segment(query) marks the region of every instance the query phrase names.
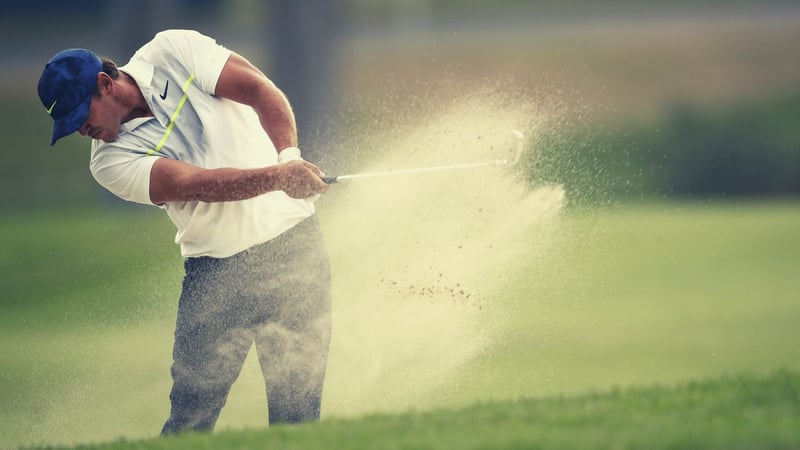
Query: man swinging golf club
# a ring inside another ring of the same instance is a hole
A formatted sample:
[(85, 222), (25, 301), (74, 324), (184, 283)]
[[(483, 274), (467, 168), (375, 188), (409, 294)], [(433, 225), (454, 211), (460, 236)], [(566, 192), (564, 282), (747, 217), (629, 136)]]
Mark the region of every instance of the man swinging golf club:
[(212, 429), (249, 349), (254, 341), (267, 388), (269, 423), (294, 423), (318, 418), (330, 336), (330, 274), (327, 252), (309, 199), (328, 190), (319, 169), (301, 158), (293, 113), (285, 96), (266, 76), (244, 58), (195, 31), (171, 30), (158, 33), (122, 67), (85, 49), (69, 49), (55, 55), (45, 67), (38, 84), (38, 95), (54, 123), (51, 144), (75, 131), (92, 139), (90, 169), (97, 182), (124, 200), (161, 207), (177, 227), (176, 241), (186, 262), (176, 324), (172, 371), (171, 412), (161, 434)]

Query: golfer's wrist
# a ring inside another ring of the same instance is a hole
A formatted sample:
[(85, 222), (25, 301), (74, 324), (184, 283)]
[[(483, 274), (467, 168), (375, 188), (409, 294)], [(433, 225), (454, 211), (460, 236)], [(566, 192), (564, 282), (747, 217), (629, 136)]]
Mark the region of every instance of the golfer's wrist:
[(301, 150), (297, 147), (288, 147), (279, 151), (278, 156), (278, 162), (283, 163), (294, 160), (298, 160), (302, 159)]

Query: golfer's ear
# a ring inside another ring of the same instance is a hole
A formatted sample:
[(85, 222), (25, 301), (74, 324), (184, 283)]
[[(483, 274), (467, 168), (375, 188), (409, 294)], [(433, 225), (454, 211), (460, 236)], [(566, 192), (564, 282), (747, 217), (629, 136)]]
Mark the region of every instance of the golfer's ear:
[(97, 76), (97, 89), (101, 94), (106, 95), (113, 91), (113, 81), (109, 75), (104, 72), (99, 72)]

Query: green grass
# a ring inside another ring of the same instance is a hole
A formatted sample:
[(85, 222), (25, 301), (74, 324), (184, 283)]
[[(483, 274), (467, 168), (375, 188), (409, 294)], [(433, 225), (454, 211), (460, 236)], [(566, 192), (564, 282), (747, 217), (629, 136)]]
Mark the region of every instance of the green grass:
[(163, 215), (154, 211), (142, 211), (137, 208), (125, 212), (87, 208), (78, 210), (28, 211), (13, 212), (0, 218), (0, 234), (4, 251), (0, 256), (0, 266), (4, 287), (0, 303), (6, 313), (0, 319), (4, 328), (21, 324), (20, 317), (31, 319), (35, 311), (35, 320), (53, 326), (66, 323), (71, 328), (80, 323), (127, 321), (131, 318), (127, 313), (153, 306), (149, 299), (136, 290), (145, 285), (151, 285), (180, 276), (180, 257), (177, 246), (170, 244), (175, 229)]
[(507, 331), (499, 347), (465, 371), (453, 391), (481, 400), (485, 391), (491, 396), (506, 395), (577, 394), (589, 388), (659, 383), (790, 364), (797, 370), (800, 348), (792, 343), (800, 338), (796, 320), (800, 312), (799, 241), (800, 209), (796, 202), (714, 202), (706, 203), (670, 203), (629, 205), (604, 211), (576, 212), (567, 216), (552, 252), (529, 262), (518, 270), (503, 309), (488, 311), (502, 317)]
[[(252, 353), (233, 389), (214, 436), (186, 437), (191, 448), (244, 448), (248, 439), (282, 445), (364, 448), (414, 447), (531, 448), (797, 448), (797, 374), (800, 369), (799, 301), (800, 205), (795, 201), (631, 204), (608, 209), (566, 211), (560, 219), (547, 227), (515, 228), (491, 220), (492, 235), (477, 221), (470, 224), (493, 249), (471, 248), (458, 236), (430, 249), (451, 224), (439, 230), (429, 221), (400, 221), (387, 242), (382, 221), (396, 223), (408, 209), (365, 215), (362, 204), (349, 208), (346, 195), (320, 205), (334, 270), (334, 333), (321, 424), (259, 431), (266, 421), (263, 387)], [(168, 412), (169, 370), (174, 313), (182, 273), (172, 227), (162, 215), (84, 210), (18, 213), (0, 219), (2, 283), (0, 337), (0, 449), (24, 445), (73, 445), (155, 437)], [(430, 267), (441, 263), (447, 281), (474, 294), (470, 302), (415, 296), (408, 284), (429, 281)], [(390, 280), (397, 280), (402, 292), (386, 292)], [(440, 259), (419, 259), (430, 250)], [(145, 445), (170, 445), (170, 439)]]
[(682, 384), (676, 387), (618, 390), (577, 396), (485, 403), (464, 408), (392, 415), (376, 415), (354, 420), (333, 420), (297, 426), (278, 426), (270, 429), (208, 434), (188, 434), (170, 438), (130, 441), (75, 447), (83, 449), (110, 450), (250, 449), (257, 448), (284, 449), (520, 449), (666, 449), (689, 448), (718, 449), (792, 449), (800, 446), (800, 375), (785, 370), (765, 375), (742, 375)]

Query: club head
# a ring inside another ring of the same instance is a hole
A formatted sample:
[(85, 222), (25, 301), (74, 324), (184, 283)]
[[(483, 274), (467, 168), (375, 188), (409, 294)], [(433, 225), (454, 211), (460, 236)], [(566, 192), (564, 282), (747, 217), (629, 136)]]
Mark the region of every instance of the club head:
[(518, 163), (521, 158), (522, 153), (524, 149), (525, 136), (521, 131), (514, 129), (510, 130), (512, 134), (517, 140), (517, 144), (514, 156), (508, 163), (509, 166), (514, 166)]

